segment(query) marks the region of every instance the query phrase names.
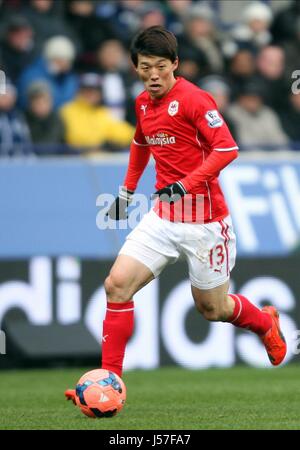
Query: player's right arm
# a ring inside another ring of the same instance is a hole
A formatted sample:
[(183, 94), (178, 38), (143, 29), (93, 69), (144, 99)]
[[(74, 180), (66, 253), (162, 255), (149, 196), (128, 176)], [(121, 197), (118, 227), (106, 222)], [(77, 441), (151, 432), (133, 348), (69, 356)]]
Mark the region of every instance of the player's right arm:
[(137, 113), (137, 124), (135, 134), (132, 142), (130, 146), (130, 153), (127, 171), (123, 184), (120, 188), (118, 196), (113, 203), (107, 213), (109, 217), (115, 220), (127, 219), (127, 208), (130, 203), (135, 190), (147, 164), (148, 164), (151, 152), (149, 147), (142, 132), (139, 119)]

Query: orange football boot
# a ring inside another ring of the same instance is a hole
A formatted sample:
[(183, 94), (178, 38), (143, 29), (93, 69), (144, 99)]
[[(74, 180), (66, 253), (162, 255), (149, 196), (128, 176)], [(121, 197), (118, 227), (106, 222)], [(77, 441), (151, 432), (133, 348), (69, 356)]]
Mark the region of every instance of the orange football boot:
[(75, 391), (75, 389), (69, 389), (65, 391), (65, 396), (67, 400), (72, 400), (73, 403), (76, 407)]
[(272, 306), (263, 306), (262, 311), (270, 315), (272, 320), (272, 325), (270, 329), (262, 336), (260, 338), (264, 345), (266, 349), (270, 362), (275, 366), (279, 365), (283, 360), (286, 354), (287, 348), (285, 339), (280, 329), (279, 320), (279, 314), (276, 308)]

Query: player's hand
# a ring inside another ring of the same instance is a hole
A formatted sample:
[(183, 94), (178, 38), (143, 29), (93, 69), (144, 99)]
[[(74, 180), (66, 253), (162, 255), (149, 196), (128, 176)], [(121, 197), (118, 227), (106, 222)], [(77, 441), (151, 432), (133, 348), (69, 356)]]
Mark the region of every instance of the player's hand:
[(158, 190), (153, 194), (152, 195), (152, 199), (159, 197), (160, 200), (169, 203), (174, 203), (179, 200), (185, 195), (187, 194), (187, 192), (183, 184), (179, 181), (178, 181), (163, 188), (159, 190)]
[(127, 209), (128, 205), (131, 203), (134, 192), (127, 190), (126, 187), (121, 187), (119, 191), (119, 195), (118, 196), (112, 204), (106, 214), (107, 217), (108, 215), (111, 219), (116, 220), (124, 220), (128, 218)]

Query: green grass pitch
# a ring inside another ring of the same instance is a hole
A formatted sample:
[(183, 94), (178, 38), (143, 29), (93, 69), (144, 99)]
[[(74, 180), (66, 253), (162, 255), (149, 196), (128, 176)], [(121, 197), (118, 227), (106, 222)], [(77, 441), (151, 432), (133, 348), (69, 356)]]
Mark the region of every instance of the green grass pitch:
[(300, 429), (300, 365), (292, 365), (275, 369), (254, 369), (247, 367), (237, 367), (229, 369), (213, 369), (198, 371), (190, 371), (179, 368), (165, 368), (153, 371), (134, 371), (125, 373), (123, 378), (127, 386), (127, 401), (123, 410), (116, 417), (103, 419), (91, 419), (84, 416), (77, 407), (64, 399), (64, 390), (69, 387), (73, 387), (82, 374), (92, 368), (38, 370), (0, 371), (0, 429), (93, 429), (120, 430), (133, 429), (137, 430), (148, 429), (175, 430), (200, 429)]

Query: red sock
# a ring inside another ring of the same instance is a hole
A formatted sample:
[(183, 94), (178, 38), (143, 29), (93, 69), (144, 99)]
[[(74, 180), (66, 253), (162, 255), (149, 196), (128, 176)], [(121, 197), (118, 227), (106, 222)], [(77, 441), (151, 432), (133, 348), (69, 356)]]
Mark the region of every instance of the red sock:
[(254, 305), (246, 298), (239, 294), (228, 294), (235, 301), (235, 306), (233, 314), (227, 321), (230, 322), (235, 326), (248, 329), (259, 335), (263, 335), (271, 328), (272, 324), (272, 320), (269, 314), (263, 312)]
[(126, 345), (133, 332), (134, 320), (134, 301), (130, 301), (125, 303), (115, 303), (107, 302), (107, 306), (106, 315), (103, 324), (102, 353), (102, 368), (114, 372), (121, 377), (122, 375), (122, 368)]

